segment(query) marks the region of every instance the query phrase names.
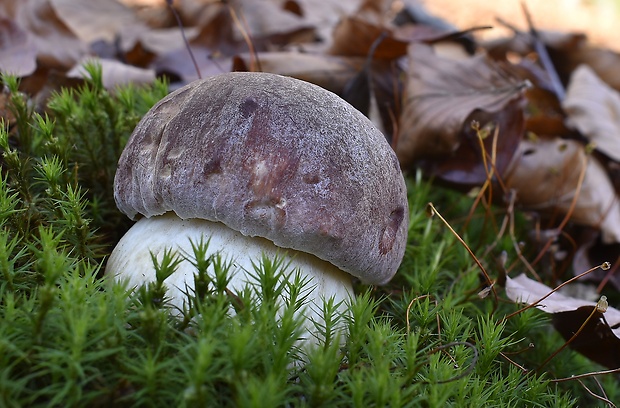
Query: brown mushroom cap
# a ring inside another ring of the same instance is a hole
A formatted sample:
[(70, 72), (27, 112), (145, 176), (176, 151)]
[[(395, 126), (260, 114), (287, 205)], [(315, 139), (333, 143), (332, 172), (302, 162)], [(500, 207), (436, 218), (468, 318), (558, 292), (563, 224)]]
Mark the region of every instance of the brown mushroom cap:
[(115, 179), (115, 199), (119, 209), (134, 220), (140, 214), (149, 217), (173, 211), (182, 219), (194, 218), (218, 221), (245, 235), (265, 237), (278, 246), (310, 253), (369, 283), (384, 284), (395, 274), (404, 254), (408, 224), (406, 188), (397, 158), (380, 131), (364, 116), (336, 95), (312, 84), (291, 78), (267, 73), (229, 73), (194, 82), (170, 94), (155, 105), (136, 127), (120, 159)]

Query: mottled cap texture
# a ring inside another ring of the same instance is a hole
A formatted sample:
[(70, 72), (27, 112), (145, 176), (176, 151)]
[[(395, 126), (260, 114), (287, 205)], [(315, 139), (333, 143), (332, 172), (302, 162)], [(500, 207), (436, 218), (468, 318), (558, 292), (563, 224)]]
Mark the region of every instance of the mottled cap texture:
[(408, 225), (408, 210), (405, 184), (396, 156), (382, 134), (366, 117), (336, 95), (315, 85), (288, 77), (264, 73), (227, 73), (191, 83), (170, 94), (155, 105), (136, 127), (120, 159), (115, 179), (114, 193), (118, 208), (132, 219), (142, 216), (150, 217), (173, 211), (182, 219), (198, 218), (222, 223), (247, 236), (259, 236), (270, 240), (277, 246), (311, 253), (368, 283), (384, 284), (394, 276), (404, 254)]

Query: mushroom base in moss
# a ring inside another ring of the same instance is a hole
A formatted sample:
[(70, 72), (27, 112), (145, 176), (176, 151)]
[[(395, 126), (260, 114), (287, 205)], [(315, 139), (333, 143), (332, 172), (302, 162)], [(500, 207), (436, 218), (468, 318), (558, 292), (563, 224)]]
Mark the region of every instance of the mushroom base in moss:
[[(209, 240), (207, 256), (218, 253), (227, 261), (232, 262), (230, 284), (228, 289), (234, 292), (243, 289), (247, 283), (253, 283), (254, 264), (260, 261), (263, 255), (272, 258), (285, 256), (289, 271), (299, 270), (301, 277), (308, 281), (309, 303), (304, 310), (307, 329), (312, 327), (311, 321), (323, 323), (322, 312), (323, 300), (333, 298), (336, 304), (340, 303), (337, 313), (344, 313), (353, 296), (351, 276), (330, 263), (322, 260), (310, 254), (275, 246), (271, 241), (258, 237), (249, 237), (231, 229), (221, 223), (198, 219), (183, 220), (170, 211), (164, 215), (140, 219), (122, 238), (113, 251), (107, 263), (106, 274), (127, 282), (130, 287), (137, 287), (156, 280), (151, 252), (160, 262), (165, 250), (171, 249), (182, 255), (186, 255), (191, 261), (193, 256), (192, 241), (195, 245), (203, 238), (205, 242)], [(187, 292), (193, 290), (196, 268), (189, 260), (183, 259), (174, 273), (164, 281), (168, 289), (167, 295), (170, 299), (170, 305), (182, 310), (184, 303), (187, 303)], [(312, 338), (315, 333), (309, 333)]]

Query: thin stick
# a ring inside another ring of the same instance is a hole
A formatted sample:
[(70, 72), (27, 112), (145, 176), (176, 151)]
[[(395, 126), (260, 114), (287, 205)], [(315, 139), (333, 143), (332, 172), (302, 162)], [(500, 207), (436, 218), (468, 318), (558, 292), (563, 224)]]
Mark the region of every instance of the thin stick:
[(242, 18), (245, 24), (245, 26), (242, 24), (235, 10), (232, 5), (229, 5), (228, 8), (231, 16), (235, 24), (241, 33), (245, 41), (248, 46), (251, 58), (250, 71), (256, 71), (261, 72), (262, 68), (252, 39), (248, 33), (248, 30), (246, 29), (247, 23), (242, 14)]
[(522, 373), (526, 374), (529, 370), (522, 366), (517, 363), (508, 357), (505, 352), (500, 352), (499, 354), (510, 363), (515, 366), (522, 371)]
[(433, 204), (429, 202), (427, 205), (432, 211), (432, 215), (433, 214), (437, 215), (440, 219), (447, 227), (451, 232), (459, 241), (464, 247), (475, 262), (485, 277), (487, 283), (490, 287), (497, 303), (498, 297), (496, 290), (495, 292), (494, 284), (484, 267), (478, 259), (473, 252), (465, 242), (460, 236), (443, 217), (436, 209)]
[(193, 64), (199, 79), (202, 79), (201, 72), (190, 46), (189, 42), (187, 39), (179, 14), (173, 6), (174, 0), (166, 0), (167, 5), (174, 16), (179, 27), (183, 40), (188, 51)]
[(608, 399), (602, 396), (598, 395), (589, 389), (581, 380), (577, 380), (588, 393), (595, 398), (607, 403), (608, 406), (615, 408), (617, 406), (614, 404)]
[(563, 378), (557, 379), (553, 379), (549, 380), (549, 382), (556, 383), (562, 382), (571, 381), (578, 379), (601, 375), (604, 375), (620, 373), (620, 368), (615, 368), (617, 369), (603, 370), (604, 371), (591, 372), (577, 375), (573, 375), (570, 377)]
[(410, 323), (409, 318), (410, 310), (414, 302), (432, 296), (427, 294), (428, 295), (424, 295), (418, 296), (411, 300), (406, 310), (406, 317), (407, 335), (410, 331)]
[(561, 81), (544, 44), (542, 41), (538, 32), (534, 26), (532, 18), (524, 2), (522, 2), (522, 8), (526, 18), (529, 28), (529, 32), (533, 43), (534, 49), (538, 56), (543, 67), (549, 76), (554, 91), (559, 101), (563, 101), (565, 98), (565, 91)]

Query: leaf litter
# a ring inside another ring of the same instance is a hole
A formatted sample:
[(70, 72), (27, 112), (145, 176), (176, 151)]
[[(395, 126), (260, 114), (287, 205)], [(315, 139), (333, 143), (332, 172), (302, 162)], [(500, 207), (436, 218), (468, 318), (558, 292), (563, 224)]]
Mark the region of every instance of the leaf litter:
[[(555, 241), (562, 235), (574, 234), (568, 258), (573, 260), (575, 275), (600, 264), (602, 255), (616, 262), (620, 245), (620, 98), (619, 53), (591, 44), (583, 33), (519, 29), (504, 21), (482, 21), (484, 27), (458, 27), (432, 14), (414, 1), (356, 1), (322, 0), (319, 8), (312, 0), (265, 1), (235, 0), (224, 2), (201, 0), (99, 0), (95, 3), (64, 0), (0, 1), (0, 71), (21, 77), (21, 87), (43, 111), (47, 95), (63, 86), (79, 86), (84, 75), (83, 61), (96, 59), (102, 64), (105, 86), (111, 89), (126, 82), (145, 83), (164, 76), (176, 88), (198, 78), (234, 70), (260, 70), (293, 76), (317, 84), (344, 97), (370, 117), (390, 141), (405, 171), (423, 170), (428, 178), (465, 191), (493, 185), (493, 202), (538, 216), (541, 231), (549, 231)], [(603, 314), (595, 304), (554, 293), (537, 306), (552, 314), (555, 327), (568, 339), (582, 330), (570, 345), (598, 363), (619, 368), (620, 312), (610, 307)], [(552, 292), (550, 288), (523, 275), (505, 279), (506, 295), (515, 302), (532, 302)], [(490, 41), (480, 39), (477, 32), (499, 24), (513, 34)], [(607, 282), (620, 289), (620, 278), (598, 271), (590, 275), (602, 290)], [(9, 124), (11, 119), (2, 94), (0, 112)], [(541, 44), (548, 54), (541, 55)]]

